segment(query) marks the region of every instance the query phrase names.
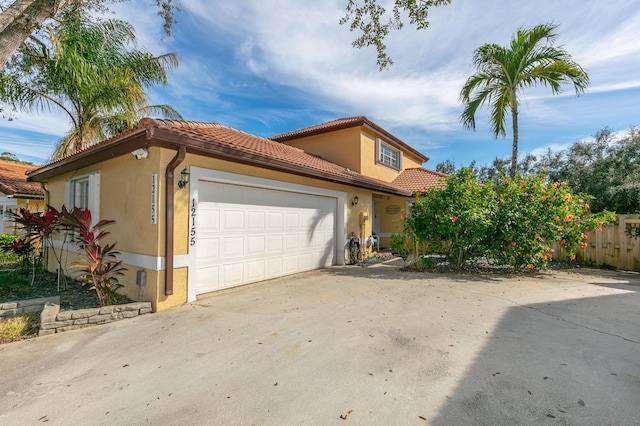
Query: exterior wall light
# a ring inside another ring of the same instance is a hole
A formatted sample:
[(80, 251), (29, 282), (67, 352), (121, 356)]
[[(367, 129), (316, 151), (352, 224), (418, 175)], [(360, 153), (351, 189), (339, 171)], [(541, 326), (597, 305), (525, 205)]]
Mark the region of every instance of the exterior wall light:
[(352, 202), (352, 206), (356, 206), (358, 204), (359, 200), (358, 196), (357, 195), (353, 198)]
[(190, 174), (187, 168), (185, 167), (181, 173), (180, 172), (181, 177), (180, 181), (178, 183), (178, 187), (182, 189), (186, 187), (186, 186), (189, 182), (189, 178)]

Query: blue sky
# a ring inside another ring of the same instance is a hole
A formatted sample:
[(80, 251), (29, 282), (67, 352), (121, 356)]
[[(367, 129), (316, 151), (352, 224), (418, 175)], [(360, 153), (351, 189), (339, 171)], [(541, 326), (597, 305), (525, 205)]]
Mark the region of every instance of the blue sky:
[[(297, 0), (246, 0), (230, 2), (211, 2), (207, 0), (183, 0), (172, 36), (164, 39), (160, 21), (147, 0), (135, 0), (119, 5), (115, 15), (135, 24), (140, 45), (155, 53), (179, 52), (182, 64), (171, 73), (169, 86), (153, 90), (152, 102), (172, 104), (187, 120), (215, 122), (266, 137), (342, 117), (364, 115), (431, 158), (424, 166), (431, 169), (448, 158), (460, 165), (489, 163), (496, 157), (510, 157), (512, 137), (494, 140), (490, 134), (486, 108), (476, 117), (477, 131), (465, 130), (460, 123), (459, 89), (474, 71), (471, 60), (474, 49), (485, 43), (507, 44), (518, 28), (545, 23), (560, 24), (557, 45), (563, 45), (588, 72), (592, 83), (585, 94), (577, 98), (571, 86), (566, 86), (563, 94), (553, 97), (549, 89), (536, 88), (525, 91), (520, 106), (520, 153), (525, 154), (561, 149), (606, 127), (619, 132), (640, 124), (640, 4), (637, 0), (586, 1), (582, 0), (538, 0), (534, 2), (499, 0), (453, 0), (451, 5), (431, 9), (429, 29), (419, 32), (408, 26), (387, 38), (388, 52), (395, 62), (389, 70), (378, 71), (374, 49), (355, 50), (351, 45), (354, 35), (337, 23), (343, 15), (346, 0), (301, 1)], [(11, 122), (0, 118), (0, 151), (9, 151), (26, 160), (41, 163), (47, 160), (56, 141), (67, 129), (68, 123), (63, 115), (53, 112), (34, 116), (18, 113)]]

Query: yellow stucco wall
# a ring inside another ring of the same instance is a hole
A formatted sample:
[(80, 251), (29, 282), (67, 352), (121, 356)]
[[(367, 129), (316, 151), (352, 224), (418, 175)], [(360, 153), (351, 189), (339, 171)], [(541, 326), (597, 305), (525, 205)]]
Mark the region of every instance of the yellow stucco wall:
[[(393, 234), (402, 232), (403, 219), (406, 214), (406, 203), (409, 199), (405, 197), (383, 195), (381, 198), (381, 204), (380, 208), (381, 212), (381, 222), (380, 227), (381, 234)], [(380, 237), (380, 248), (390, 248), (390, 239), (388, 236)], [(396, 214), (395, 212), (399, 207), (399, 211)]]
[(405, 169), (422, 167), (422, 162), (413, 155), (403, 151), (402, 170), (397, 170), (377, 162), (376, 153), (377, 135), (366, 132), (359, 127), (355, 127), (303, 138), (288, 142), (291, 145), (313, 154), (318, 155), (327, 160), (343, 166), (367, 176), (388, 182), (392, 181)]
[[(376, 154), (377, 136), (363, 131), (361, 134), (361, 159), (362, 163), (361, 170), (364, 175), (388, 182), (392, 182), (403, 170), (410, 168), (418, 168), (423, 166), (421, 162), (405, 152), (403, 152), (402, 163), (402, 169), (398, 170), (380, 163), (377, 160)], [(389, 143), (386, 139), (385, 142)]]
[[(50, 196), (48, 201), (53, 207), (60, 208), (64, 202), (65, 181), (100, 170), (100, 219), (111, 219), (117, 222), (106, 229), (111, 233), (104, 239), (108, 244), (117, 241), (117, 249), (123, 252), (157, 258), (164, 258), (165, 182), (164, 173), (166, 166), (176, 154), (175, 150), (151, 147), (147, 159), (137, 160), (131, 155), (121, 156), (90, 167), (85, 168), (53, 178), (47, 184)], [(339, 191), (347, 193), (346, 233), (354, 232), (362, 238), (370, 237), (372, 230), (372, 192), (365, 190), (315, 179), (297, 176), (285, 173), (191, 154), (187, 154), (185, 160), (175, 169), (174, 186), (180, 178), (180, 170), (194, 166), (279, 181), (288, 182)], [(154, 310), (161, 310), (187, 302), (188, 268), (174, 268), (173, 295), (164, 296), (164, 270), (146, 269), (147, 283), (142, 289), (142, 300), (151, 301)], [(189, 244), (189, 187), (179, 190), (176, 184), (174, 198), (174, 256), (188, 255)], [(141, 267), (128, 264), (126, 255), (121, 258), (128, 271), (120, 281), (126, 286), (119, 291), (136, 301), (139, 297), (139, 289), (136, 283), (136, 272)], [(150, 224), (151, 177), (152, 173), (158, 173), (157, 206), (157, 225)], [(370, 219), (361, 227), (358, 214), (363, 211)], [(54, 271), (56, 264), (55, 259), (50, 257), (49, 269)], [(68, 247), (67, 259), (72, 259), (74, 247)], [(357, 206), (350, 205), (356, 194), (360, 200)]]
[(285, 142), (288, 144), (301, 149), (309, 153), (320, 156), (327, 160), (360, 173), (361, 168), (360, 132), (359, 128), (350, 128), (327, 133), (320, 134), (297, 140)]

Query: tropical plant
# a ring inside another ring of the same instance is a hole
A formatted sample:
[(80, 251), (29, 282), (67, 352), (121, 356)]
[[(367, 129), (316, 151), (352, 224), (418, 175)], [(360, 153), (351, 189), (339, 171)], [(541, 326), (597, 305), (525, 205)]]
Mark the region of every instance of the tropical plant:
[(571, 81), (578, 96), (584, 92), (589, 83), (589, 77), (585, 70), (573, 61), (569, 53), (562, 48), (552, 46), (557, 37), (557, 25), (543, 24), (531, 28), (518, 30), (508, 47), (503, 47), (496, 44), (486, 44), (475, 50), (473, 60), (477, 72), (468, 78), (461, 91), (460, 97), (464, 107), (461, 117), (461, 121), (464, 127), (475, 130), (476, 125), (475, 116), (478, 108), (489, 103), (491, 111), (491, 127), (494, 138), (506, 136), (505, 124), (507, 120), (507, 111), (511, 112), (513, 136), (510, 171), (510, 176), (515, 177), (517, 170), (519, 134), (518, 126), (519, 96), (523, 89), (540, 85), (550, 87), (554, 95), (562, 92), (562, 84)]
[[(52, 239), (54, 234), (62, 230), (62, 226), (60, 222), (62, 213), (49, 206), (45, 212), (32, 212), (27, 208), (22, 207), (16, 212), (9, 212), (11, 218), (20, 230), (23, 236), (12, 243), (11, 248), (18, 254), (27, 250), (39, 249), (42, 257), (49, 252), (45, 249), (50, 248), (56, 259), (57, 265), (58, 277), (57, 281), (59, 290), (61, 285), (66, 289), (66, 282), (62, 264), (61, 255), (63, 248), (60, 249), (60, 255), (55, 249)], [(35, 279), (35, 258), (32, 278), (32, 284)], [(66, 241), (66, 237), (63, 242), (63, 246)]]
[(63, 215), (62, 224), (78, 233), (76, 239), (79, 248), (85, 255), (71, 262), (71, 268), (79, 272), (78, 277), (84, 285), (91, 285), (90, 289), (95, 290), (101, 306), (111, 305), (117, 298), (117, 290), (122, 287), (117, 278), (122, 276), (126, 268), (122, 267), (122, 261), (118, 261), (117, 257), (120, 253), (114, 249), (116, 244), (101, 245), (100, 240), (108, 234), (103, 228), (113, 223), (113, 220), (102, 220), (92, 226), (92, 218), (89, 209), (74, 208), (69, 211), (63, 208)]
[(584, 231), (601, 228), (616, 218), (614, 214), (606, 211), (593, 215), (590, 210), (591, 196), (574, 192), (565, 182), (547, 183), (542, 174), (532, 175), (511, 179), (504, 176), (499, 184), (494, 185), (490, 182), (481, 185), (474, 179), (472, 169), (461, 168), (457, 173), (448, 177), (446, 188), (434, 188), (416, 193), (411, 210), (404, 223), (405, 232), (427, 248), (426, 253), (444, 252), (450, 264), (456, 268), (461, 268), (469, 261), (485, 257), (491, 264), (508, 265), (515, 271), (545, 269), (552, 256), (551, 243), (558, 243), (571, 258), (575, 259), (576, 248), (587, 246)]
[(168, 71), (179, 64), (177, 54), (173, 53), (157, 56), (145, 51), (128, 48), (136, 40), (133, 27), (124, 21), (112, 19), (93, 23), (84, 18), (80, 10), (74, 9), (62, 13), (59, 24), (30, 38), (18, 51), (8, 66), (7, 72), (0, 75), (0, 100), (16, 109), (39, 112), (50, 108), (62, 110), (70, 120), (71, 130), (59, 141), (54, 157), (59, 158), (86, 148), (92, 144), (132, 127), (142, 115), (157, 114), (172, 118), (182, 118), (173, 108), (167, 105), (149, 105), (145, 89), (159, 84), (166, 85)]
[(481, 256), (484, 252), (483, 242), (490, 228), (492, 215), (495, 208), (491, 185), (481, 185), (474, 179), (472, 170), (467, 168), (461, 168), (457, 173), (446, 178), (446, 188), (431, 188), (424, 191), (418, 191), (413, 202), (410, 206), (411, 210), (405, 221), (404, 225), (407, 232), (415, 237), (418, 242), (427, 246), (427, 251), (436, 252), (444, 252), (450, 263), (456, 268), (461, 268), (468, 260)]

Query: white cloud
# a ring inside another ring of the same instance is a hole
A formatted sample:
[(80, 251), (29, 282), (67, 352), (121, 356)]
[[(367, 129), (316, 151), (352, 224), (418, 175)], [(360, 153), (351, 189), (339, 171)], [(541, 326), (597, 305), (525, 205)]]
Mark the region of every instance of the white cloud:
[[(456, 149), (456, 140), (491, 139), (484, 125), (475, 133), (464, 133), (458, 121), (460, 112), (459, 91), (467, 77), (474, 72), (471, 61), (473, 51), (482, 44), (491, 42), (506, 45), (517, 28), (551, 22), (559, 24), (557, 45), (563, 45), (591, 75), (591, 86), (586, 95), (573, 102), (574, 92), (569, 85), (561, 96), (552, 96), (548, 88), (526, 90), (520, 111), (528, 124), (562, 134), (571, 123), (573, 133), (565, 138), (576, 140), (594, 131), (594, 117), (603, 116), (602, 98), (611, 94), (639, 88), (640, 45), (637, 41), (640, 15), (636, 0), (610, 0), (607, 5), (579, 0), (520, 2), (501, 0), (455, 0), (449, 5), (430, 9), (430, 28), (419, 32), (408, 26), (387, 38), (388, 52), (396, 63), (388, 70), (379, 72), (375, 63), (376, 55), (373, 48), (357, 50), (350, 45), (356, 35), (337, 23), (344, 14), (345, 0), (302, 2), (298, 0), (246, 0), (234, 2), (212, 2), (204, 0), (183, 1), (173, 36), (162, 41), (162, 23), (154, 7), (140, 1), (130, 1), (117, 6), (118, 15), (135, 24), (140, 45), (156, 53), (179, 50), (182, 57), (180, 68), (172, 72), (168, 88), (154, 90), (154, 101), (172, 103), (187, 119), (219, 121), (229, 125), (251, 122), (264, 124), (260, 131), (300, 116), (309, 117), (309, 124), (342, 116), (363, 114), (390, 129), (399, 129), (422, 144)], [(37, 117), (20, 125), (61, 135), (66, 129), (66, 121), (50, 122)], [(622, 102), (618, 116), (632, 116), (628, 102)], [(491, 150), (478, 143), (478, 153), (495, 157)], [(438, 134), (438, 140), (430, 143), (425, 134)], [(297, 97), (281, 104), (273, 101), (293, 96)], [(485, 107), (476, 119), (486, 121)], [(454, 156), (473, 155), (465, 152)]]

